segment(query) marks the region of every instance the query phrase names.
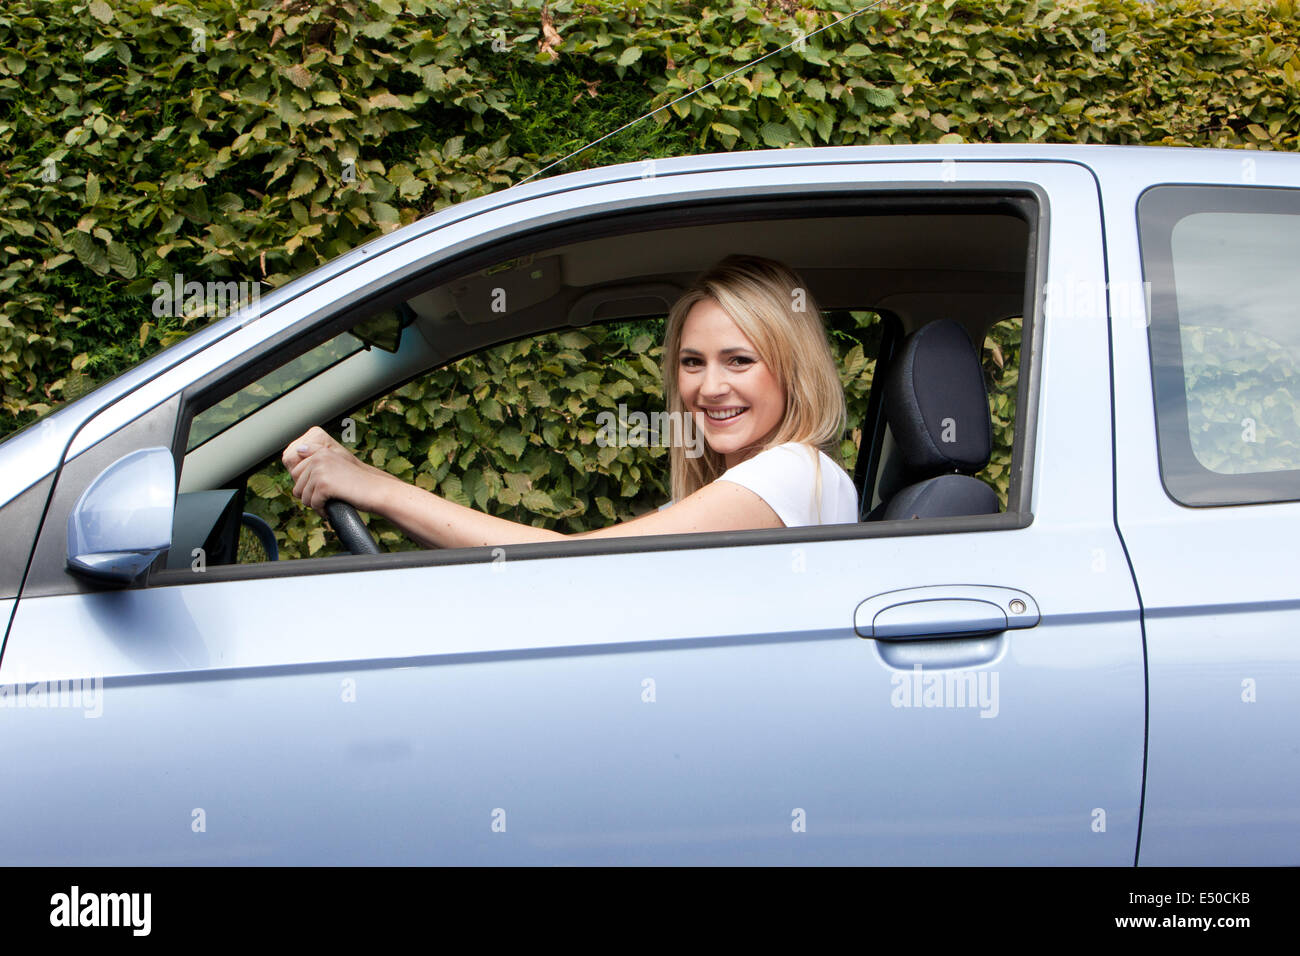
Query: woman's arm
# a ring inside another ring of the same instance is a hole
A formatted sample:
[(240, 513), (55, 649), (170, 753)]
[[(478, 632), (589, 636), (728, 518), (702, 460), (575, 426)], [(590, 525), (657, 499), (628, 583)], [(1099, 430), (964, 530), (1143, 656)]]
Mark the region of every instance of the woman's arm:
[(491, 516), (440, 497), (364, 463), (317, 426), (288, 446), (281, 458), (295, 480), (294, 495), (322, 515), (326, 501), (335, 497), (361, 510), (386, 517), (424, 547), (454, 548), (528, 543), (573, 538), (615, 537), (784, 527), (782, 521), (758, 494), (730, 482), (713, 482), (669, 508), (600, 529), (569, 536)]
[(785, 527), (783, 522), (761, 497), (749, 489), (728, 481), (716, 481), (703, 487), (681, 501), (661, 511), (653, 511), (625, 522), (570, 536), (576, 538), (594, 538), (760, 529)]
[(568, 535), (499, 518), (460, 505), (411, 484), (394, 479), (386, 487), (386, 495), (374, 511), (389, 519), (413, 539), (426, 546), (450, 548), (516, 544), (572, 538), (601, 538), (779, 527), (785, 526), (763, 499), (748, 489), (728, 482), (715, 482), (669, 508), (592, 531)]

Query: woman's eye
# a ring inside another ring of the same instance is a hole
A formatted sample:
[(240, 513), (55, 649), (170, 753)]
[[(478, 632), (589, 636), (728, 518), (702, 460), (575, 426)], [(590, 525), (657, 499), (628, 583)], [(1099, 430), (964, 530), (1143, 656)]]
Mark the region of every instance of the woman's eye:
[[(727, 360), (730, 365), (734, 367), (747, 367), (756, 363), (756, 359), (743, 356), (733, 356)], [(697, 357), (683, 357), (680, 361), (681, 367), (694, 368), (704, 366), (703, 360)]]

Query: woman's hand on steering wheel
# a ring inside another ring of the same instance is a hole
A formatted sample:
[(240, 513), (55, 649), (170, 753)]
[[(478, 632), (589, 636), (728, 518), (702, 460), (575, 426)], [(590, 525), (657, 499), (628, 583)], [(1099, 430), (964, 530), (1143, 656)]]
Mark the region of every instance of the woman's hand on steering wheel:
[(381, 510), (386, 485), (395, 480), (391, 475), (363, 462), (319, 427), (314, 427), (286, 447), (281, 459), (295, 481), (292, 494), (323, 517), (327, 517), (325, 505), (329, 500), (340, 500), (362, 511), (373, 512)]

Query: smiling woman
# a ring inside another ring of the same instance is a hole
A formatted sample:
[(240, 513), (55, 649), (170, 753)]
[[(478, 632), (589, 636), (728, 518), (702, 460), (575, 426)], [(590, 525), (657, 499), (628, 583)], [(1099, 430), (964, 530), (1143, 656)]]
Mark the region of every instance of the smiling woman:
[[(732, 256), (699, 277), (672, 306), (665, 333), (665, 362), (676, 360), (677, 370), (665, 365), (664, 380), (670, 413), (693, 414), (705, 437), (705, 453), (692, 457), (676, 446), (671, 450), (673, 499), (680, 502), (714, 481), (726, 481), (748, 487), (777, 512), (785, 526), (857, 521), (857, 497), (853, 484), (836, 459), (846, 417), (844, 396), (819, 309), (806, 285), (788, 267), (767, 258)], [(798, 506), (780, 508), (777, 501)]]
[(321, 514), (331, 498), (383, 516), (425, 546), (449, 548), (528, 543), (571, 537), (611, 537), (772, 528), (856, 521), (858, 499), (851, 479), (834, 459), (845, 422), (845, 401), (820, 313), (807, 288), (791, 270), (773, 260), (732, 255), (699, 277), (672, 306), (665, 331), (664, 372), (669, 412), (675, 418), (690, 415), (704, 440), (704, 454), (691, 454), (684, 441), (674, 441), (670, 453), (673, 501), (658, 511), (600, 529), (569, 536), (484, 514), (405, 482), (362, 461), (320, 428), (313, 428), (285, 448), (282, 459), (294, 479), (294, 496)]

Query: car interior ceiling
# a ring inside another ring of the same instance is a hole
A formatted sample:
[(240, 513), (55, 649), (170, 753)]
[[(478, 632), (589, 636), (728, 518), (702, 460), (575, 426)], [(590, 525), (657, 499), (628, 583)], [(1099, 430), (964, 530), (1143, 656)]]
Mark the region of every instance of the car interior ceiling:
[[(822, 310), (872, 310), (896, 319), (900, 336), (944, 319), (961, 326), (977, 348), (994, 323), (1023, 313), (1030, 225), (1011, 213), (965, 212), (806, 217), (671, 227), (560, 244), (438, 285), (405, 300), (415, 316), (395, 353), (365, 348), (318, 373), (186, 454), (178, 491), (186, 494), (228, 486), (312, 425), (323, 423), (449, 361), (501, 342), (571, 327), (664, 316), (675, 297), (703, 269), (731, 251), (759, 255), (787, 263), (806, 280)], [(892, 494), (907, 469), (891, 429), (885, 426), (871, 453), (881, 475), (863, 506), (881, 517), (882, 488)], [(509, 309), (503, 314), (490, 311), (490, 291), (505, 288)]]

